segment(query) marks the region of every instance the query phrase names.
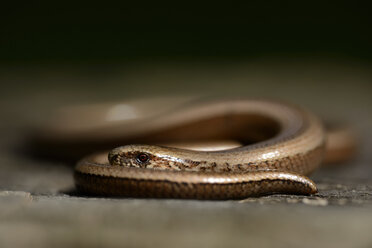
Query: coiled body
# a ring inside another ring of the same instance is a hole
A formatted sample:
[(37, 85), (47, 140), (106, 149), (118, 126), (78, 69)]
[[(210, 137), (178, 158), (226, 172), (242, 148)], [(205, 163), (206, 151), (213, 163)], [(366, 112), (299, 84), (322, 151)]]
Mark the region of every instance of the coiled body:
[(242, 146), (226, 150), (212, 151), (202, 151), (152, 145), (128, 145), (116, 148), (110, 152), (88, 156), (80, 161), (75, 168), (75, 180), (77, 188), (84, 193), (123, 197), (152, 197), (214, 199), (235, 199), (276, 193), (313, 194), (317, 192), (315, 184), (305, 176), (317, 168), (322, 162), (325, 152), (326, 134), (321, 121), (312, 113), (292, 105), (276, 101), (260, 100), (224, 100), (192, 104), (145, 119), (135, 120), (122, 126), (122, 140), (160, 143), (165, 141), (194, 140), (210, 140), (233, 139), (242, 142)]

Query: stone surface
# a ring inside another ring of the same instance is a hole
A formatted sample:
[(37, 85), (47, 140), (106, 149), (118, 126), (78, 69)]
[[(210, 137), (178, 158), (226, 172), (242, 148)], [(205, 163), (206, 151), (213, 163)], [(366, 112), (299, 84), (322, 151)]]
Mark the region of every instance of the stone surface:
[[(0, 81), (6, 84), (1, 91), (0, 108), (0, 247), (69, 247), (73, 246), (106, 247), (237, 247), (254, 245), (260, 247), (368, 247), (372, 247), (372, 156), (369, 150), (372, 144), (371, 90), (372, 76), (370, 65), (359, 63), (342, 63), (311, 61), (298, 63), (294, 62), (257, 61), (235, 64), (171, 64), (143, 65), (75, 70), (71, 68), (0, 68)], [(175, 94), (180, 91), (189, 94), (213, 94), (279, 97), (309, 107), (326, 118), (345, 121), (351, 124), (360, 136), (360, 146), (357, 158), (339, 166), (323, 168), (312, 175), (319, 188), (319, 195), (306, 197), (302, 196), (278, 195), (234, 201), (208, 201), (88, 198), (73, 194), (72, 165), (61, 160), (49, 160), (23, 152), (30, 126), (40, 124), (54, 108), (70, 104), (117, 100), (129, 97)]]

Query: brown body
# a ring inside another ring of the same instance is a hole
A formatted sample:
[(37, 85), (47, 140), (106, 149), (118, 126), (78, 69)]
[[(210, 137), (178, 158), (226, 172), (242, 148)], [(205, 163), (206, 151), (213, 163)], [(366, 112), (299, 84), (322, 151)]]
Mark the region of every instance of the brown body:
[(279, 102), (262, 100), (230, 100), (228, 101), (215, 101), (195, 104), (157, 115), (145, 120), (135, 120), (123, 127), (121, 135), (131, 141), (144, 141), (153, 139), (157, 142), (188, 140), (203, 140), (230, 139), (239, 140), (244, 145), (230, 149), (215, 151), (203, 151), (151, 145), (129, 145), (116, 148), (110, 152), (107, 159), (107, 153), (89, 156), (81, 160), (75, 168), (75, 177), (77, 188), (86, 193), (112, 196), (214, 199), (231, 199), (277, 193), (312, 194), (317, 192), (315, 184), (305, 176), (317, 168), (323, 160), (326, 149), (326, 134), (321, 121), (311, 113), (297, 107)]

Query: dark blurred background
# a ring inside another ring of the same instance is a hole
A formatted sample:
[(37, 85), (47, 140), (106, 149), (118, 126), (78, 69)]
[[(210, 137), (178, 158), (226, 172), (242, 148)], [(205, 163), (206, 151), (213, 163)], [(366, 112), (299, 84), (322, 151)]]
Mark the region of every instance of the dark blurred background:
[[(42, 124), (56, 108), (76, 104), (105, 102), (138, 98), (171, 95), (196, 95), (200, 96), (227, 95), (251, 97), (269, 97), (280, 98), (303, 105), (324, 116), (332, 114), (350, 122), (359, 111), (369, 105), (369, 92), (372, 88), (371, 80), (372, 40), (372, 21), (369, 5), (356, 2), (343, 1), (333, 2), (259, 1), (233, 2), (186, 2), (159, 1), (132, 2), (126, 1), (113, 3), (100, 1), (60, 3), (42, 1), (30, 2), (23, 1), (3, 3), (0, 19), (1, 30), (0, 43), (0, 82), (4, 85), (0, 93), (0, 110), (11, 118), (3, 118), (5, 125), (18, 125), (28, 130), (28, 126)], [(351, 104), (344, 99), (353, 100)]]
[[(371, 247), (372, 197), (372, 132), (372, 96), (372, 18), (370, 5), (362, 2), (342, 1), (257, 1), (233, 2), (126, 1), (115, 2), (101, 1), (2, 1), (0, 12), (0, 247), (111, 247), (121, 247), (126, 244), (131, 247), (240, 247), (248, 245), (262, 247)], [(67, 193), (74, 190), (73, 169), (75, 162), (67, 163), (61, 159), (46, 160), (52, 149), (49, 145), (38, 157), (30, 139), (46, 132), (43, 126), (56, 109), (69, 105), (98, 103), (167, 95), (176, 96), (183, 95), (231, 95), (281, 98), (308, 108), (326, 120), (333, 120), (350, 124), (359, 137), (358, 153), (355, 159), (333, 168), (322, 168), (311, 176), (319, 188), (319, 196), (274, 196), (248, 199), (244, 201), (212, 202), (123, 199), (105, 199), (87, 198)]]
[(370, 6), (364, 3), (355, 1), (311, 1), (307, 2), (291, 1), (252, 1), (238, 2), (218, 1), (205, 3), (201, 1), (195, 2), (122, 1), (117, 3), (97, 1), (65, 3), (32, 1), (16, 2), (8, 1), (2, 4), (0, 20), (1, 33), (0, 40), (0, 63), (5, 64), (85, 63), (126, 62), (152, 59), (182, 59), (235, 60), (266, 56), (275, 57), (295, 57), (359, 59), (372, 60), (371, 31), (372, 18)]

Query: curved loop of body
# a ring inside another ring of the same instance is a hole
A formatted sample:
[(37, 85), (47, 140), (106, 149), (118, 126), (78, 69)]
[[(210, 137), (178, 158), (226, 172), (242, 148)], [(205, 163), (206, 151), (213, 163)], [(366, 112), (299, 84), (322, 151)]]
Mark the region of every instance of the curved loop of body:
[(220, 140), (224, 139), (239, 140), (243, 145), (228, 149), (213, 151), (203, 151), (195, 149), (184, 149), (160, 145), (128, 145), (116, 148), (109, 152), (89, 156), (81, 160), (75, 168), (75, 179), (77, 188), (85, 193), (121, 197), (150, 197), (212, 199), (236, 199), (278, 193), (305, 194), (313, 194), (317, 192), (315, 184), (306, 176), (320, 166), (325, 154), (326, 135), (322, 122), (313, 114), (296, 106), (276, 101), (260, 100), (224, 100), (185, 105), (187, 106), (153, 116), (147, 119), (135, 120), (123, 127), (129, 141), (144, 141), (152, 139), (161, 144), (168, 138), (173, 142), (185, 139), (192, 140)]

